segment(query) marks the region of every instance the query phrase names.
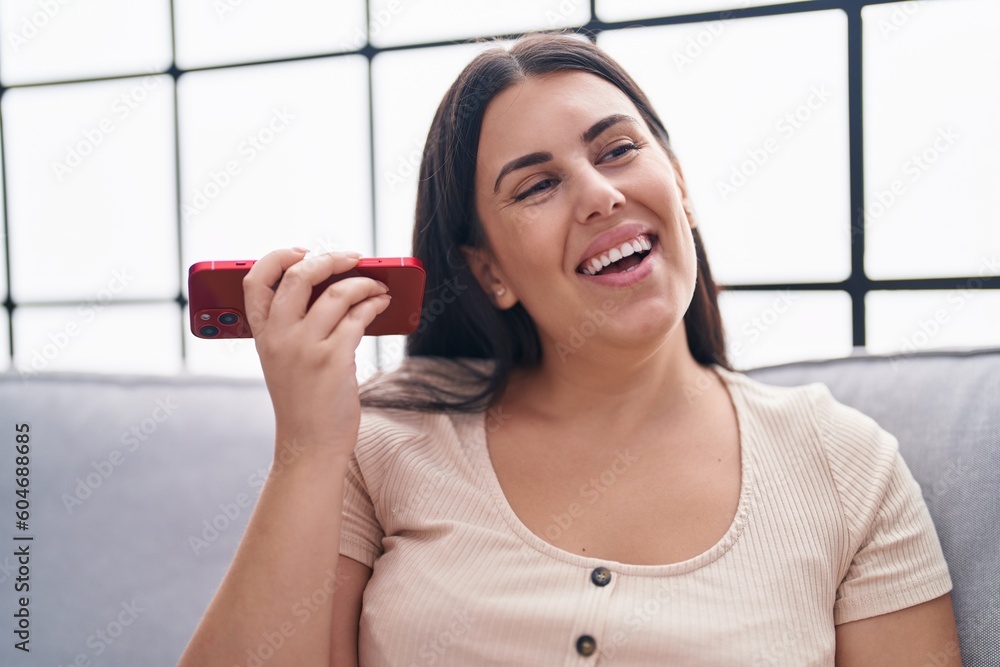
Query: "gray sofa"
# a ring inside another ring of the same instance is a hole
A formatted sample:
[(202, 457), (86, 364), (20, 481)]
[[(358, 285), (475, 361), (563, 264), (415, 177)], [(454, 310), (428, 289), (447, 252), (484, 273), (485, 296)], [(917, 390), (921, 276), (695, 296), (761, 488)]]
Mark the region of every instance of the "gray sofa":
[[(56, 373), (25, 379), (12, 372), (0, 375), (0, 526), (0, 586), (4, 623), (0, 665), (88, 665), (157, 666), (175, 664), (228, 565), (251, 512), (272, 454), (273, 412), (262, 381), (193, 377), (151, 377)], [(965, 666), (1000, 666), (1000, 349), (889, 357), (863, 356), (758, 369), (749, 373), (764, 382), (785, 385), (824, 381), (838, 399), (869, 414), (899, 438), (902, 453), (922, 487), (956, 583), (953, 593)], [(30, 424), (28, 529), (17, 530), (15, 520), (15, 424)], [(28, 596), (29, 654), (14, 649), (20, 595)], [(14, 593), (19, 573), (14, 548), (29, 545), (29, 593)]]

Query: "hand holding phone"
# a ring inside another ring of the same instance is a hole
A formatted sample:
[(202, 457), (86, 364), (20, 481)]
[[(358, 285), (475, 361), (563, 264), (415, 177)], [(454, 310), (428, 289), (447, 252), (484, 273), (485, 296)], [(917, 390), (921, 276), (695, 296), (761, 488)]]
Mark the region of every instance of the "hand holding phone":
[[(253, 338), (249, 320), (254, 314), (248, 313), (244, 298), (243, 279), (257, 260), (199, 261), (189, 268), (189, 306), (191, 331), (195, 336), (208, 339), (241, 338)], [(385, 284), (392, 299), (388, 307), (378, 315), (365, 330), (365, 335), (382, 335), (405, 334), (413, 332), (419, 323), (426, 274), (419, 259), (409, 257), (397, 258), (361, 258), (353, 268), (330, 277), (314, 286), (307, 305), (307, 309), (321, 296), (328, 286), (345, 278), (361, 276), (371, 278)]]
[[(360, 418), (360, 405), (355, 363), (356, 352), (366, 329), (397, 300), (387, 298), (387, 288), (370, 278), (345, 276), (307, 310), (307, 303), (313, 301), (318, 287), (335, 275), (347, 274), (360, 263), (358, 258), (344, 253), (327, 253), (304, 259), (305, 250), (281, 249), (269, 253), (253, 264), (242, 283), (246, 308), (265, 381), (274, 407), (276, 435), (275, 459), (283, 462), (283, 470), (339, 466), (349, 457), (356, 443)], [(209, 268), (208, 276), (217, 273)]]

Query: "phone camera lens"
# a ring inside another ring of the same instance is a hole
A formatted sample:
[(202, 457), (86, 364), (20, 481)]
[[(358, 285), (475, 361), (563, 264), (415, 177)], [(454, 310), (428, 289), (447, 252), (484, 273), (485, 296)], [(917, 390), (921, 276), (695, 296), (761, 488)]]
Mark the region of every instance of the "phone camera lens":
[(225, 313), (219, 316), (220, 323), (227, 325), (231, 325), (237, 323), (239, 320), (239, 316), (234, 313)]
[(199, 331), (200, 334), (205, 337), (214, 337), (219, 335), (219, 328), (211, 325), (207, 325), (200, 328)]

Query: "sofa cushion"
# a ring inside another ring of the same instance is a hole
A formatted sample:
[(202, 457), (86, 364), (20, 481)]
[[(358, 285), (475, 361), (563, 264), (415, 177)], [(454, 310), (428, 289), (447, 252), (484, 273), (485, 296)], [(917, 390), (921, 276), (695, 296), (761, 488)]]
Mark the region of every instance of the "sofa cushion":
[[(184, 377), (105, 376), (80, 373), (41, 374), (24, 382), (17, 373), (0, 376), (0, 452), (0, 507), (3, 513), (0, 571), (5, 629), (10, 627), (14, 561), (11, 532), (31, 536), (29, 611), (31, 625), (30, 656), (13, 649), (9, 628), (0, 651), (0, 665), (175, 665), (232, 558), (250, 514), (259, 487), (273, 454), (274, 421), (270, 400), (262, 382)], [(28, 531), (16, 531), (13, 519), (14, 427), (23, 422), (30, 424), (30, 515)]]

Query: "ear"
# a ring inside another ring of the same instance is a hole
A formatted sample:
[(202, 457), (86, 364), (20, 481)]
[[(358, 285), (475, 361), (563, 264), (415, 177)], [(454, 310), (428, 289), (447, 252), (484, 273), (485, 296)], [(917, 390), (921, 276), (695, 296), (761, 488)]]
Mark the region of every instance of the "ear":
[(682, 198), (682, 205), (689, 222), (690, 227), (693, 229), (697, 227), (697, 222), (688, 193), (685, 180), (681, 166), (675, 155), (670, 150), (669, 155), (670, 161), (675, 173), (675, 179)]
[(502, 310), (510, 308), (517, 303), (518, 299), (505, 279), (491, 252), (484, 248), (474, 248), (461, 245), (460, 249), (470, 269), (480, 286), (497, 308)]

